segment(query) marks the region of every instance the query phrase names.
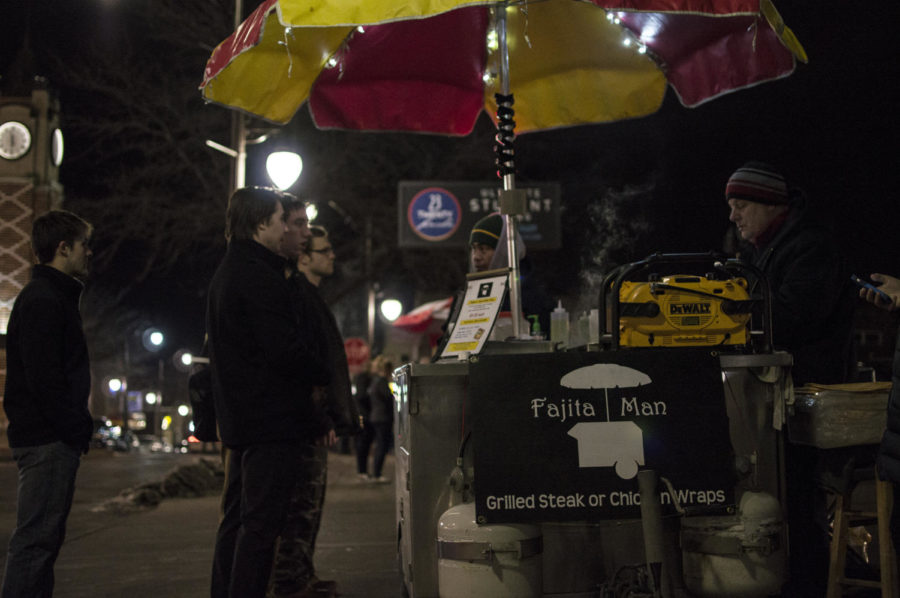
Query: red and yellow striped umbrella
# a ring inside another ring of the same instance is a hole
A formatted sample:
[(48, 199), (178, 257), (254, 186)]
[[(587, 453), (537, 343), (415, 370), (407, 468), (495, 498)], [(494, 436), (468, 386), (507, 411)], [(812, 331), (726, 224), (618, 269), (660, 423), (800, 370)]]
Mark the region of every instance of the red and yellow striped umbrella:
[[(796, 58), (805, 61), (804, 51), (769, 0), (535, 0), (519, 2), (472, 0), (267, 0), (228, 38), (217, 47), (208, 62), (201, 88), (205, 99), (278, 123), (287, 123), (305, 102), (319, 128), (406, 131), (468, 135), (481, 111), (496, 112), (494, 94), (508, 88), (516, 97), (516, 133), (639, 117), (658, 110), (669, 84), (685, 106), (694, 106), (727, 93), (792, 74)], [(502, 48), (508, 48), (508, 73), (502, 65)]]

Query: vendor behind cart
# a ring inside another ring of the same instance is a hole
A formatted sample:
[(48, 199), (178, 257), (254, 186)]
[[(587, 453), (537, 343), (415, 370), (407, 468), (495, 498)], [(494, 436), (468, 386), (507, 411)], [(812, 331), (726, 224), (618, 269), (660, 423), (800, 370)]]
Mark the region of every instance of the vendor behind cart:
[(845, 382), (849, 378), (852, 318), (855, 304), (854, 292), (845, 263), (830, 232), (818, 219), (801, 191), (789, 188), (784, 176), (772, 166), (761, 162), (748, 162), (732, 174), (726, 186), (726, 197), (730, 210), (730, 219), (735, 225), (742, 240), (749, 244), (748, 251), (742, 253), (742, 259), (758, 267), (766, 275), (772, 292), (773, 344), (791, 353), (793, 357), (792, 377), (795, 387), (810, 382), (825, 384)]
[[(808, 383), (833, 384), (847, 381), (852, 361), (850, 357), (852, 320), (855, 301), (849, 273), (828, 229), (816, 219), (802, 192), (789, 187), (783, 174), (773, 166), (760, 162), (748, 162), (734, 172), (726, 184), (726, 197), (730, 210), (729, 218), (735, 225), (741, 239), (750, 245), (740, 258), (761, 269), (769, 282), (772, 298), (773, 346), (786, 350), (793, 356), (792, 379), (795, 387)], [(785, 457), (791, 570), (791, 580), (786, 595), (809, 598), (824, 596), (828, 567), (828, 533), (824, 492), (817, 488), (815, 473), (825, 457), (813, 448), (788, 443)]]
[[(493, 213), (479, 220), (471, 229), (469, 242), (472, 270), (476, 272), (504, 268), (509, 264), (506, 249), (506, 233), (504, 229), (502, 216), (498, 213)], [(523, 314), (527, 317), (537, 315), (541, 330), (545, 335), (549, 333), (550, 319), (553, 303), (543, 290), (542, 286), (536, 283), (532, 271), (531, 261), (526, 255), (524, 243), (518, 238), (519, 272), (521, 284)], [(508, 299), (501, 308), (509, 311)]]

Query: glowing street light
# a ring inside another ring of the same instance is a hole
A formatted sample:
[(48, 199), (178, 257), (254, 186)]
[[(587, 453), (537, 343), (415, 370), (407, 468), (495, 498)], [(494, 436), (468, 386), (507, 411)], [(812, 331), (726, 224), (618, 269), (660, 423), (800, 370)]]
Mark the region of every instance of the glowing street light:
[(191, 366), (194, 364), (209, 364), (209, 358), (195, 355), (184, 349), (179, 349), (173, 356), (173, 363), (178, 370), (184, 372), (190, 372)]
[(380, 307), (381, 315), (389, 322), (393, 322), (402, 314), (403, 308), (402, 303), (396, 299), (390, 298), (381, 302)]
[(116, 378), (111, 378), (108, 382), (108, 388), (111, 393), (117, 393), (123, 389), (124, 383), (122, 379)]
[(153, 405), (157, 403), (158, 397), (156, 393), (152, 392), (149, 392), (145, 394), (145, 400), (149, 405)]
[(266, 160), (266, 169), (270, 179), (280, 190), (285, 190), (291, 187), (297, 180), (301, 174), (303, 165), (301, 157), (297, 153), (288, 151), (277, 151), (270, 154)]
[(156, 352), (160, 350), (165, 342), (165, 336), (163, 332), (156, 328), (150, 328), (144, 329), (141, 335), (142, 345), (147, 351)]

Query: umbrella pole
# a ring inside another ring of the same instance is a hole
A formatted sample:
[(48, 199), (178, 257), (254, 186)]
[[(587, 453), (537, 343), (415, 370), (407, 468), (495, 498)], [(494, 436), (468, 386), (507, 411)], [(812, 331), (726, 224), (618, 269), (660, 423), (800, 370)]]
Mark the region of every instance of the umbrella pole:
[[(244, 115), (239, 111), (233, 111), (231, 124), (232, 130), (232, 145), (236, 152), (235, 159), (233, 165), (233, 185), (232, 192), (245, 186), (246, 172), (246, 131)], [(234, 9), (234, 28), (236, 32), (239, 29), (243, 20), (243, 0), (235, 0)]]
[(512, 109), (513, 99), (510, 93), (509, 72), (509, 60), (506, 30), (506, 4), (501, 4), (497, 9), (497, 28), (500, 57), (500, 86), (503, 97), (498, 96), (498, 133), (497, 137), (498, 165), (503, 181), (503, 191), (501, 195), (501, 212), (507, 231), (507, 251), (509, 267), (509, 292), (514, 338), (521, 338), (526, 336), (521, 329), (522, 312), (521, 293), (521, 283), (519, 277), (519, 259), (517, 247), (518, 234), (516, 216), (522, 210), (513, 208), (512, 204), (525, 202), (515, 202), (515, 180), (512, 143), (514, 138), (514, 122), (512, 118)]

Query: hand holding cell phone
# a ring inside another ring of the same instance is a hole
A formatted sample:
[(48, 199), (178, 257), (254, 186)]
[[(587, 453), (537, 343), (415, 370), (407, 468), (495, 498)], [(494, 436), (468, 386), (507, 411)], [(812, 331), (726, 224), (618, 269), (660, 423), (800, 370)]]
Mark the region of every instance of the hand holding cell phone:
[(859, 287), (868, 291), (871, 291), (875, 293), (876, 303), (886, 306), (891, 305), (893, 301), (890, 295), (885, 292), (874, 285), (861, 279), (854, 274), (851, 276), (851, 280)]

